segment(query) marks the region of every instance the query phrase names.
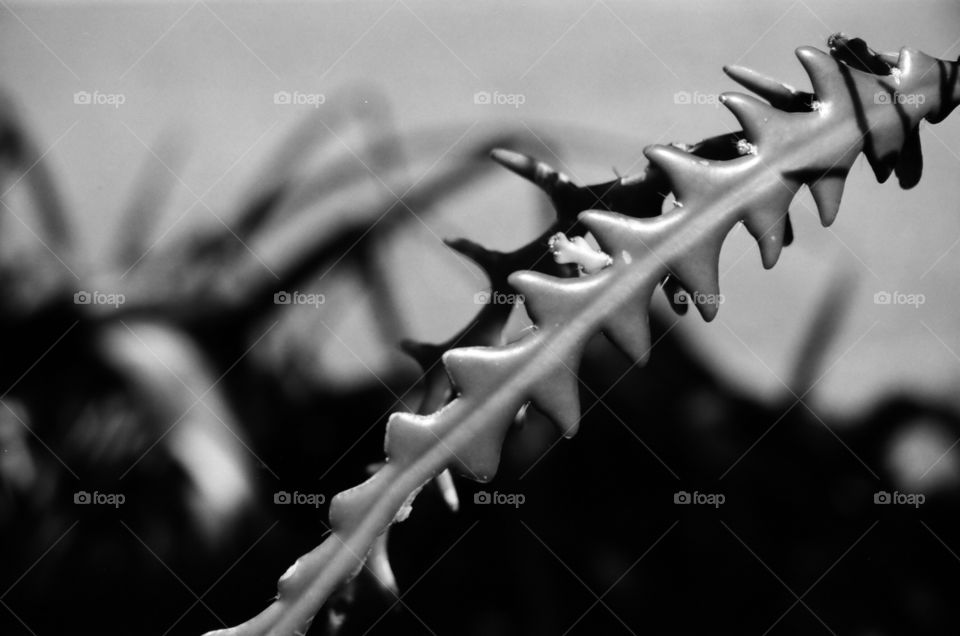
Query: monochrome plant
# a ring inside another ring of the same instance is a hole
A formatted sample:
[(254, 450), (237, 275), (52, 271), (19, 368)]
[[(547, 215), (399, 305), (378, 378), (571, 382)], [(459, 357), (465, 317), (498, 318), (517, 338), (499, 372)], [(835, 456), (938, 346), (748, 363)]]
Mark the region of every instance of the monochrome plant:
[(722, 302), (717, 265), (725, 236), (741, 222), (758, 243), (762, 265), (771, 269), (793, 237), (788, 207), (803, 185), (811, 191), (824, 227), (835, 222), (847, 175), (861, 152), (882, 184), (894, 173), (904, 189), (917, 185), (922, 171), (919, 131), (921, 122), (939, 123), (960, 103), (960, 63), (937, 59), (909, 47), (896, 54), (874, 52), (861, 40), (835, 34), (828, 41), (829, 53), (807, 46), (795, 51), (812, 84), (811, 92), (801, 92), (744, 67), (725, 67), (727, 75), (757, 95), (728, 92), (719, 97), (743, 129), (692, 145), (657, 145), (644, 149), (650, 163), (642, 173), (584, 187), (538, 160), (509, 150), (494, 150), (491, 158), (544, 190), (557, 214), (552, 226), (531, 243), (511, 252), (495, 252), (463, 238), (448, 244), (481, 265), (490, 280), (491, 291), (521, 299), (534, 325), (515, 341), (500, 342), (513, 305), (488, 302), (466, 328), (441, 345), (406, 342), (402, 347), (424, 367), (423, 400), (417, 413), (396, 412), (389, 418), (384, 446), (386, 459), (364, 483), (336, 495), (330, 506), (330, 533), (318, 547), (298, 559), (279, 580), (277, 598), (263, 612), (239, 626), (210, 634), (291, 636), (304, 633), (326, 602), (367, 563), (388, 589), (396, 588), (386, 555), (385, 534), (392, 524), (406, 519), (420, 490), (436, 478), (449, 505), (455, 510), (458, 500), (449, 471), (486, 483), (496, 475), (506, 434), (531, 406), (553, 420), (567, 438), (576, 434), (581, 419), (577, 370), (586, 343), (600, 331), (637, 364), (646, 362), (651, 346), (648, 318), (652, 294), (661, 286), (676, 312), (685, 312), (688, 298), (707, 322), (715, 318)]

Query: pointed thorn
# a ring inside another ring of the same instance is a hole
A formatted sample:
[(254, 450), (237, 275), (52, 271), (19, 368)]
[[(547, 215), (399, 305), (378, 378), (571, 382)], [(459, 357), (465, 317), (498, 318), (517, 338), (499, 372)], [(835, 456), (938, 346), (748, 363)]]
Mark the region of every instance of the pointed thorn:
[(569, 184), (570, 180), (567, 176), (545, 163), (527, 155), (513, 151), (498, 148), (491, 151), (490, 155), (493, 160), (525, 179), (535, 184), (550, 196), (556, 195), (559, 184)]
[(491, 279), (501, 270), (502, 253), (490, 250), (479, 244), (468, 239), (462, 238), (458, 239), (445, 239), (444, 242), (447, 246), (465, 256), (473, 261), (485, 271)]
[(434, 421), (433, 415), (420, 415), (404, 412), (395, 412), (388, 418), (384, 443), (384, 451), (389, 460), (401, 463), (407, 462), (421, 455), (436, 442), (437, 436), (431, 427)]
[(555, 278), (536, 272), (523, 270), (515, 272), (508, 277), (508, 282), (523, 298), (524, 307), (533, 321), (539, 325), (545, 325), (552, 321), (556, 321), (562, 318), (564, 302), (563, 293)]
[(744, 225), (757, 242), (760, 250), (762, 264), (765, 269), (771, 269), (777, 262), (783, 247), (788, 215), (787, 210), (781, 210), (771, 207), (747, 211), (744, 220)]
[(518, 430), (524, 428), (528, 423), (530, 416), (530, 402), (526, 402), (521, 407), (516, 414), (513, 421), (513, 429)]
[(449, 469), (444, 469), (436, 478), (437, 485), (445, 502), (452, 512), (457, 512), (459, 509), (459, 498), (455, 483), (452, 474)]
[(741, 125), (748, 140), (758, 145), (764, 136), (764, 131), (769, 130), (768, 126), (777, 116), (778, 111), (760, 100), (747, 95), (733, 92), (725, 92), (720, 97), (721, 101), (733, 114)]
[(489, 350), (481, 347), (467, 347), (448, 350), (442, 355), (442, 360), (453, 385), (461, 394), (465, 394), (473, 388), (485, 386), (492, 380), (487, 373), (492, 365), (488, 364)]
[(902, 76), (917, 74), (923, 75), (929, 72), (936, 71), (941, 62), (938, 59), (928, 55), (914, 48), (908, 47), (903, 47), (899, 53), (896, 65)]
[(790, 112), (795, 112), (801, 110), (806, 110), (806, 95), (774, 79), (748, 68), (737, 66), (726, 66), (722, 69), (732, 79), (744, 87), (765, 99), (774, 107)]
[(844, 187), (845, 175), (827, 175), (808, 185), (816, 203), (821, 222), (824, 227), (829, 227), (834, 221), (838, 213)]
[(578, 389), (564, 391), (561, 397), (560, 392), (549, 398), (534, 399), (533, 404), (537, 410), (552, 421), (560, 430), (563, 436), (568, 439), (574, 437), (579, 430), (580, 412)]
[(792, 221), (789, 212), (785, 219), (784, 233), (783, 246), (788, 246), (792, 244), (794, 240), (794, 233)]
[(842, 76), (839, 72), (838, 63), (833, 57), (813, 47), (806, 46), (796, 49), (796, 55), (810, 78), (814, 93), (819, 100), (823, 102), (831, 101), (844, 89)]
[[(696, 306), (701, 316), (705, 322), (712, 322), (716, 317), (719, 311), (719, 301), (708, 301), (696, 303)], [(721, 298), (718, 293), (715, 298)]]
[(670, 306), (675, 313), (680, 316), (686, 315), (688, 311), (689, 307), (687, 300), (689, 296), (675, 278), (668, 275), (664, 280), (662, 287), (663, 292)]
[(528, 354), (529, 339), (519, 341), (504, 347), (475, 346), (451, 349), (443, 353), (442, 360), (451, 382), (462, 396), (485, 396), (489, 391), (503, 383), (505, 378)]
[(691, 299), (705, 321), (710, 322), (716, 317), (723, 299), (719, 289), (719, 258), (723, 237), (719, 235), (702, 244), (698, 250), (688, 254), (683, 258), (669, 264), (672, 272), (684, 288), (690, 292)]
[(604, 322), (603, 331), (609, 340), (629, 358), (631, 362), (641, 365), (645, 365), (649, 357), (651, 347), (649, 321), (646, 312), (639, 308), (636, 312), (631, 311), (629, 307), (621, 307), (616, 311)]
[(514, 272), (508, 279), (509, 284), (521, 295), (524, 307), (535, 323), (541, 327), (562, 324), (570, 320), (589, 304), (606, 282), (607, 269), (594, 275), (580, 278), (558, 278), (531, 271)]
[(643, 151), (646, 157), (666, 174), (678, 201), (682, 202), (705, 187), (706, 173), (710, 164), (709, 160), (702, 159), (674, 147), (662, 145), (647, 146)]
[(575, 370), (577, 362), (573, 359), (567, 359), (550, 374), (531, 387), (530, 398), (537, 410), (546, 416), (559, 427), (564, 437), (569, 438), (575, 436), (578, 430), (581, 414), (579, 392), (579, 382)]
[(652, 251), (663, 233), (661, 217), (651, 218), (633, 218), (618, 213), (590, 210), (580, 214), (579, 219), (595, 238), (603, 252), (610, 255), (615, 262), (622, 261), (628, 264), (644, 256)]
[(777, 263), (782, 250), (782, 241), (772, 238), (762, 237), (758, 242), (761, 255), (761, 260), (763, 268), (768, 270), (773, 268)]
[(895, 171), (897, 175), (899, 184), (904, 189), (910, 189), (918, 184), (922, 175), (923, 161), (919, 129), (914, 129), (907, 134)]
[(383, 532), (376, 539), (370, 552), (367, 565), (374, 578), (384, 592), (391, 597), (397, 597), (399, 590), (389, 559), (387, 547), (387, 532)]
[(490, 157), (496, 162), (520, 176), (532, 182), (536, 182), (537, 165), (538, 161), (527, 155), (506, 149), (497, 148), (490, 151)]
[(617, 247), (623, 243), (622, 239), (625, 233), (625, 220), (613, 213), (596, 210), (587, 210), (579, 214), (579, 220), (595, 238), (602, 250), (608, 253), (615, 251)]

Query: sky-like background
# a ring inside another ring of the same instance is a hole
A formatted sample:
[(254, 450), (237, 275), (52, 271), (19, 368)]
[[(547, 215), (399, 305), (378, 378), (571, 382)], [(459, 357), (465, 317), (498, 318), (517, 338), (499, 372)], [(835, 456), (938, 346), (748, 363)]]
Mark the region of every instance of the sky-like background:
[[(820, 46), (836, 30), (859, 36), (881, 51), (909, 45), (951, 60), (960, 54), (960, 6), (953, 1), (889, 2), (774, 1), (514, 2), (453, 3), (402, 1), (273, 3), (269, 12), (245, 3), (4, 3), (0, 10), (0, 83), (31, 124), (69, 205), (89, 268), (118, 233), (138, 170), (152, 156), (169, 164), (177, 177), (177, 191), (156, 219), (158, 246), (199, 225), (219, 223), (256, 184), (265, 160), (301, 118), (312, 111), (324, 124), (332, 164), (356, 164), (355, 136), (341, 119), (384, 102), (414, 161), (397, 187), (429, 177), (471, 141), (508, 127), (541, 137), (540, 156), (584, 183), (635, 172), (644, 165), (641, 149), (651, 143), (690, 142), (737, 128), (734, 118), (715, 101), (717, 93), (737, 88), (720, 70), (724, 64), (744, 64), (806, 90), (808, 83), (792, 51), (803, 44)], [(814, 399), (826, 411), (857, 409), (893, 388), (942, 397), (960, 405), (960, 209), (960, 116), (922, 130), (926, 174), (918, 187), (904, 193), (893, 180), (880, 187), (862, 156), (851, 172), (839, 218), (829, 230), (821, 229), (806, 191), (792, 205), (797, 240), (772, 271), (762, 271), (756, 247), (742, 228), (730, 235), (721, 260), (721, 285), (726, 301), (712, 325), (689, 314), (677, 328), (692, 340), (715, 369), (746, 390), (769, 396), (782, 394), (798, 347), (829, 282), (852, 278), (849, 314), (832, 344)], [(503, 171), (416, 223), (390, 252), (410, 336), (439, 342), (458, 329), (475, 310), (471, 295), (485, 284), (477, 269), (446, 251), (438, 238), (465, 236), (503, 250), (527, 241), (545, 221), (536, 192)], [(374, 372), (385, 360), (367, 334), (365, 307), (344, 291), (342, 305), (326, 309), (344, 341), (332, 347), (318, 368), (333, 377)], [(925, 295), (919, 307), (876, 305), (873, 294), (885, 291)], [(5, 244), (30, 245), (31, 232), (7, 218)], [(74, 103), (74, 94), (122, 95), (122, 105)], [(323, 104), (276, 104), (274, 94), (322, 95)], [(375, 196), (395, 182), (385, 175), (363, 184)], [(266, 267), (283, 249), (251, 245)], [(515, 103), (477, 104), (473, 96), (481, 90)], [(17, 191), (4, 196), (15, 207)]]

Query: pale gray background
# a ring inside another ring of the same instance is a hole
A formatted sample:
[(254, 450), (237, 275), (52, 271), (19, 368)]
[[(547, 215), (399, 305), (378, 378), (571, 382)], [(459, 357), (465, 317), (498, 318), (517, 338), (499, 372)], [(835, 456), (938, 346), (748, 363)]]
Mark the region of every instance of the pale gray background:
[[(175, 170), (184, 183), (157, 226), (167, 242), (196, 224), (219, 223), (202, 205), (183, 215), (198, 193), (223, 218), (253, 186), (264, 159), (306, 109), (273, 104), (277, 90), (324, 93), (320, 116), (366, 93), (387, 95), (399, 130), (413, 135), (421, 128), (446, 125), (443, 143), (410, 172), (416, 180), (462, 135), (461, 144), (494, 130), (500, 122), (524, 126), (566, 143), (553, 149), (579, 181), (608, 180), (612, 167), (626, 174), (642, 166), (641, 148), (651, 142), (692, 141), (736, 128), (732, 115), (713, 105), (674, 105), (677, 91), (713, 94), (736, 87), (720, 70), (724, 63), (746, 64), (804, 89), (809, 86), (792, 50), (801, 44), (821, 46), (834, 30), (861, 36), (879, 50), (908, 45), (951, 59), (960, 54), (960, 11), (956, 2), (709, 1), (440, 3), (405, 0), (397, 2), (271, 3), (268, 8), (250, 3), (4, 3), (0, 10), (0, 75), (4, 87), (20, 104), (45, 150), (88, 247), (91, 267), (113, 230), (149, 147), (163, 157), (162, 140), (175, 132), (190, 150), (190, 161)], [(679, 327), (725, 377), (760, 395), (778, 396), (805, 327), (827, 282), (847, 271), (858, 279), (852, 311), (827, 358), (832, 365), (813, 398), (825, 411), (858, 409), (889, 389), (903, 388), (957, 401), (960, 370), (960, 214), (960, 115), (942, 124), (924, 129), (925, 175), (917, 189), (902, 193), (894, 181), (879, 187), (862, 156), (851, 173), (840, 217), (831, 230), (820, 229), (807, 192), (793, 205), (797, 241), (773, 271), (762, 271), (755, 247), (744, 230), (734, 231), (723, 253), (721, 287), (728, 300), (713, 325), (689, 315)], [(443, 250), (436, 237), (464, 235), (503, 249), (527, 241), (543, 221), (533, 190), (506, 173), (412, 228), (394, 253), (398, 283), (408, 296), (410, 335), (431, 340), (445, 339), (475, 311), (471, 296), (483, 282), (476, 270)], [(351, 301), (350, 286), (338, 293), (329, 288), (325, 319), (343, 338), (316, 361), (318, 372), (331, 381), (375, 373), (383, 362), (382, 345), (365, 337), (365, 304)], [(124, 93), (127, 102), (119, 109), (74, 105), (71, 95), (78, 90)], [(873, 294), (883, 290), (926, 294), (927, 303), (919, 308), (873, 305)], [(473, 94), (480, 89), (525, 95), (523, 107), (474, 105)], [(329, 152), (349, 158), (351, 139), (346, 131)], [(19, 206), (14, 190), (4, 200)], [(540, 156), (557, 164), (546, 148)]]

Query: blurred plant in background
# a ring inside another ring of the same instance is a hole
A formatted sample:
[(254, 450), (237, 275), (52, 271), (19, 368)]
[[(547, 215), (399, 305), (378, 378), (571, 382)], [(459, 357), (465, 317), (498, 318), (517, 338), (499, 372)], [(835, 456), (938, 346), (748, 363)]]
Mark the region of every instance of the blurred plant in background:
[[(661, 211), (671, 186), (655, 167), (642, 175), (584, 187), (532, 156), (544, 141), (528, 130), (498, 132), (451, 156), (421, 181), (410, 179), (411, 168), (444, 148), (435, 134), (401, 134), (392, 128), (387, 103), (345, 99), (337, 117), (307, 118), (282, 141), (259, 179), (222, 224), (197, 228), (178, 241), (159, 241), (155, 226), (176, 178), (169, 168), (187, 154), (176, 144), (147, 159), (112, 252), (73, 258), (72, 216), (27, 124), (9, 97), (1, 105), (0, 146), (6, 190), (26, 188), (30, 200), (3, 206), (8, 226), (29, 210), (43, 223), (40, 239), (1, 256), (3, 347), (0, 422), (0, 552), (4, 633), (194, 633), (239, 622), (264, 606), (274, 591), (271, 578), (330, 531), (325, 522), (332, 495), (361, 480), (382, 460), (382, 430), (393, 411), (434, 412), (454, 395), (439, 358), (450, 347), (502, 344), (531, 327), (506, 277), (519, 268), (575, 277), (577, 264), (558, 264), (549, 253), (558, 232), (575, 239), (587, 233), (576, 216), (586, 209)], [(821, 378), (823, 352), (843, 314), (844, 284), (824, 291), (824, 306), (803, 345), (784, 400), (769, 405), (732, 389), (671, 332), (675, 318), (654, 315), (650, 329), (655, 350), (648, 367), (633, 367), (602, 341), (589, 344), (578, 375), (587, 425), (575, 444), (557, 444), (561, 436), (536, 409), (525, 410), (508, 432), (501, 474), (491, 485), (457, 484), (444, 472), (408, 522), (395, 527), (376, 544), (367, 569), (333, 599), (310, 633), (565, 633), (762, 631), (772, 624), (786, 633), (946, 633), (955, 622), (956, 568), (949, 545), (956, 535), (959, 465), (948, 452), (960, 429), (954, 410), (907, 396), (892, 396), (841, 434), (802, 400)], [(323, 311), (364, 298), (374, 307), (377, 347), (404, 339), (403, 308), (383, 255), (401, 230), (465, 192), (501, 184), (489, 153), (496, 161), (540, 186), (552, 211), (539, 236), (516, 251), (495, 252), (463, 238), (448, 245), (480, 265), (491, 284), (475, 317), (442, 345), (403, 344), (423, 372), (399, 355), (389, 355), (390, 373), (351, 385), (324, 383), (315, 371), (327, 345), (340, 338)], [(739, 156), (743, 135), (736, 132), (685, 149), (711, 161)], [(358, 165), (346, 162), (331, 140), (350, 127), (364, 139)], [(883, 506), (883, 496), (923, 492), (922, 525), (910, 506)], [(664, 288), (677, 311), (685, 311), (680, 282), (668, 278)], [(798, 92), (793, 107), (807, 111), (813, 98)], [(758, 442), (770, 446), (763, 456), (743, 453)], [(347, 281), (342, 291), (331, 290), (334, 273)], [(281, 265), (265, 272), (260, 254)]]

